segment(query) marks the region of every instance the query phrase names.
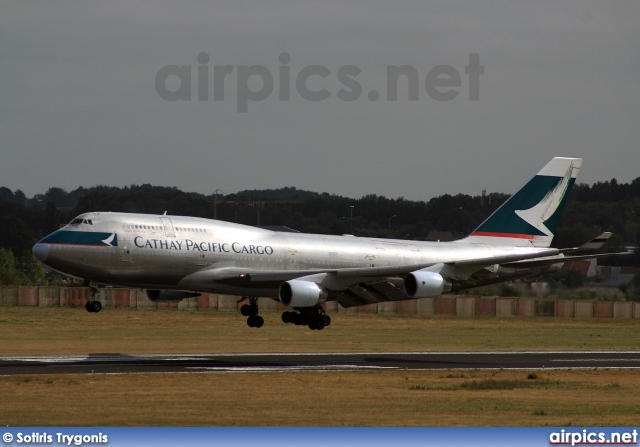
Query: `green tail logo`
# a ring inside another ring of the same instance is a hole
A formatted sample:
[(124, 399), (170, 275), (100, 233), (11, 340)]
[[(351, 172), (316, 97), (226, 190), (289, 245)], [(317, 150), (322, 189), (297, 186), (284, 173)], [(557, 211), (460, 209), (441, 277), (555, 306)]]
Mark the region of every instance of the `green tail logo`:
[[(493, 241), (494, 243), (514, 245), (524, 245), (549, 246), (556, 229), (581, 165), (582, 159), (554, 158), (535, 176), (531, 180), (478, 227), (469, 237), (474, 238), (508, 238), (512, 240), (501, 243)], [(519, 239), (531, 241), (525, 244), (514, 243), (513, 239)]]

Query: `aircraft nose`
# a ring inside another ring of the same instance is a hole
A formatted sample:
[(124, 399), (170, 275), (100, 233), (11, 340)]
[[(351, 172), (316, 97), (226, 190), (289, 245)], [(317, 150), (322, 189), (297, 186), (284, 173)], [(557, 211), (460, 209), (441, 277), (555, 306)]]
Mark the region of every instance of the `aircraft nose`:
[(32, 252), (37, 259), (44, 263), (46, 261), (48, 254), (49, 248), (48, 244), (38, 243), (37, 243), (32, 247)]

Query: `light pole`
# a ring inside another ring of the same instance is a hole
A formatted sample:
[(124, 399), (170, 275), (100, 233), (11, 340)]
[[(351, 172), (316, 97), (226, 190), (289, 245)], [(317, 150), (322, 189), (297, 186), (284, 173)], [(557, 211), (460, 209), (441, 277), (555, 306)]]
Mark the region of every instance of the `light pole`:
[(388, 220), (388, 230), (391, 231), (391, 220), (396, 217), (398, 216), (396, 215), (391, 216)]

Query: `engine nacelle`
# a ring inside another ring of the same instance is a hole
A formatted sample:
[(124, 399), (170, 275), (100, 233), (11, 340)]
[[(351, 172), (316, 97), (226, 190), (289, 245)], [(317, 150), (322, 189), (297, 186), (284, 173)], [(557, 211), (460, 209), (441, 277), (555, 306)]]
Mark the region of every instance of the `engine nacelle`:
[(189, 298), (200, 296), (200, 293), (189, 292), (174, 290), (146, 290), (146, 294), (149, 300), (153, 302), (178, 302), (184, 299)]
[(443, 277), (438, 273), (427, 271), (414, 271), (407, 275), (404, 280), (404, 287), (407, 295), (412, 298), (419, 298), (434, 297), (442, 294), (447, 284)]
[(312, 307), (327, 300), (327, 293), (323, 291), (321, 287), (317, 284), (313, 282), (301, 280), (291, 280), (282, 283), (279, 289), (279, 299), (284, 305), (295, 308), (300, 307)]

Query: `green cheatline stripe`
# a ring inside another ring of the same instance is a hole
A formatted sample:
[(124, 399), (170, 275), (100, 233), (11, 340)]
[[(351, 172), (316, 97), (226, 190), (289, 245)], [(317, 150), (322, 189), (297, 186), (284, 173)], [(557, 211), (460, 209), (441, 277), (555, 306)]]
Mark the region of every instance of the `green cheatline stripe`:
[[(117, 236), (113, 233), (97, 232), (71, 231), (59, 230), (41, 240), (40, 243), (55, 244), (82, 245), (107, 246), (117, 246)], [(108, 244), (103, 241), (107, 240), (113, 236), (113, 240)]]

